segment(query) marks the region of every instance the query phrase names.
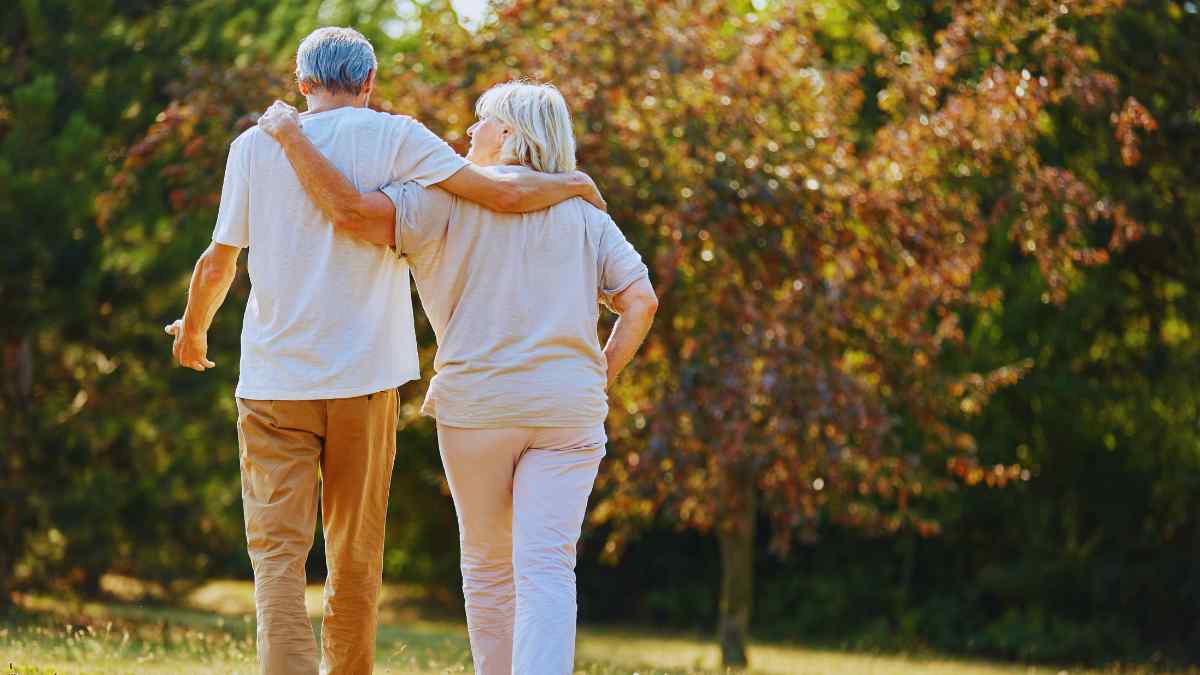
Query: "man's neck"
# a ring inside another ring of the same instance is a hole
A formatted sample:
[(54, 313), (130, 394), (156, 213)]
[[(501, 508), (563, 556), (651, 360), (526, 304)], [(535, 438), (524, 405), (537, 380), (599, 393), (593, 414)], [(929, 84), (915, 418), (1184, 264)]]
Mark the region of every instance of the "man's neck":
[(306, 97), (307, 105), (307, 113), (318, 113), (339, 108), (350, 107), (362, 108), (366, 106), (366, 101), (364, 97), (360, 95), (335, 95), (331, 96), (325, 95), (311, 95)]

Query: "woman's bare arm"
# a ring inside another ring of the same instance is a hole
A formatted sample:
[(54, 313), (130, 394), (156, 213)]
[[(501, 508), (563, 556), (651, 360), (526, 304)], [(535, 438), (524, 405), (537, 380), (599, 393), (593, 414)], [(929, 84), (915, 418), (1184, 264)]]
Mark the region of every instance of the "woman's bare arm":
[(594, 183), (585, 173), (578, 172), (555, 174), (538, 172), (524, 167), (501, 166), (487, 167), (468, 165), (437, 185), (444, 190), (495, 211), (507, 213), (522, 213), (544, 209), (576, 196), (584, 198), (602, 210), (606, 210), (606, 205)]
[(651, 327), (658, 305), (658, 300), (652, 285), (647, 277), (643, 277), (612, 298), (609, 304), (619, 317), (604, 349), (608, 371), (607, 378), (609, 386), (632, 359), (640, 347)]
[(298, 113), (290, 106), (278, 101), (259, 119), (258, 126), (280, 143), (303, 188), (322, 213), (336, 228), (356, 237), (375, 244), (387, 246), (395, 246), (394, 206), (387, 196), (377, 191), (362, 193), (301, 133)]

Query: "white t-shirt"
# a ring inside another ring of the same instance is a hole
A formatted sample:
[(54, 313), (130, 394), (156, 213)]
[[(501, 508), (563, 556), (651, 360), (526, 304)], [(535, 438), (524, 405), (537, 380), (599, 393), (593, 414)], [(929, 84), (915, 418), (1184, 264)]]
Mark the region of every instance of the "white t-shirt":
[[(408, 265), (387, 247), (369, 244), (336, 231), (304, 192), (279, 143), (254, 126), (232, 142), (213, 241), (249, 249), (248, 266), (252, 287), (243, 324), (239, 381), (235, 396), (248, 399), (305, 400), (352, 397), (396, 387), (420, 376), (410, 294)], [(346, 107), (302, 116), (303, 133), (361, 191), (376, 190), (389, 183), (415, 181), (425, 186), (444, 181), (468, 163), (415, 119), (361, 108)]]

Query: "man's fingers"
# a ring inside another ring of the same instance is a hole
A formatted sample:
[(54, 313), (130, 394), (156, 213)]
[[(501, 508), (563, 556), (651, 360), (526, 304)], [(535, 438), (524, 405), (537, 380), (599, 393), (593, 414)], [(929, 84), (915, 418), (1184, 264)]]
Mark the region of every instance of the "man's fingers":
[(296, 112), (296, 109), (292, 106), (281, 100), (277, 100), (268, 108), (267, 113), (271, 114), (287, 116), (291, 116), (291, 114)]
[(180, 362), (180, 366), (200, 372), (204, 371), (209, 367), (211, 367), (211, 362), (209, 362), (205, 359), (185, 359)]
[(597, 192), (588, 198), (589, 202), (598, 208), (606, 212), (607, 212), (607, 204), (605, 200)]
[(259, 127), (275, 139), (292, 125), (299, 125), (299, 116), (295, 108), (284, 102), (277, 100), (259, 117), (258, 122)]
[(176, 351), (176, 359), (181, 367), (188, 368), (201, 372), (210, 368), (215, 367), (215, 363), (207, 358), (207, 356), (202, 354), (197, 356), (195, 351), (184, 353), (182, 349)]
[(603, 211), (607, 212), (607, 203), (598, 188), (595, 182), (586, 172), (576, 170), (575, 174), (581, 180), (591, 189), (584, 197), (587, 201)]
[(270, 106), (266, 110), (259, 118), (260, 123), (265, 122), (269, 123), (273, 121), (277, 118), (285, 114), (283, 107), (285, 104), (277, 100)]

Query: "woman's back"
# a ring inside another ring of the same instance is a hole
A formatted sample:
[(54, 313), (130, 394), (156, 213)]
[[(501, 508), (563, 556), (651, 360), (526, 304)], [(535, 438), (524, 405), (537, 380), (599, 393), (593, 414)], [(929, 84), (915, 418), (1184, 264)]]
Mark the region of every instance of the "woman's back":
[(580, 427), (601, 423), (607, 414), (606, 365), (597, 334), (598, 299), (616, 294), (647, 275), (645, 264), (608, 215), (577, 198), (531, 214), (503, 214), (492, 212), (440, 190), (410, 183), (386, 189), (397, 206), (397, 248), (409, 259), (423, 305), (439, 340), (434, 377), (423, 411), (449, 426), (479, 428), (523, 426)]

